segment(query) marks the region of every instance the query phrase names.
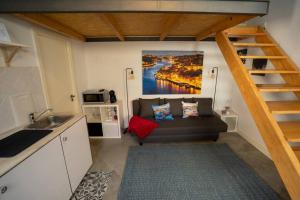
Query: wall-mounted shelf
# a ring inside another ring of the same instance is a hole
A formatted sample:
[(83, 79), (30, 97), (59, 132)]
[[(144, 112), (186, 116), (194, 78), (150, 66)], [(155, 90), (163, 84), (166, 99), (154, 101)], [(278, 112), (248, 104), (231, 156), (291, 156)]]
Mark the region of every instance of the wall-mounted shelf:
[(10, 66), (10, 63), (13, 58), (20, 49), (25, 48), (29, 48), (29, 46), (21, 44), (16, 43), (6, 42), (0, 41), (0, 48), (4, 57), (6, 65), (6, 66)]

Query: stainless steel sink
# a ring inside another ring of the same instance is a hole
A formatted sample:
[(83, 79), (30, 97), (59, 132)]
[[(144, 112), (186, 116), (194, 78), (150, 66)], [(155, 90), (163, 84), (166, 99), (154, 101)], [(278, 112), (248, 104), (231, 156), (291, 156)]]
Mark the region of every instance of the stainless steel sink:
[(42, 119), (35, 122), (26, 127), (26, 128), (31, 129), (52, 129), (58, 127), (63, 124), (69, 120), (74, 116), (72, 115), (50, 115), (50, 116), (43, 118)]

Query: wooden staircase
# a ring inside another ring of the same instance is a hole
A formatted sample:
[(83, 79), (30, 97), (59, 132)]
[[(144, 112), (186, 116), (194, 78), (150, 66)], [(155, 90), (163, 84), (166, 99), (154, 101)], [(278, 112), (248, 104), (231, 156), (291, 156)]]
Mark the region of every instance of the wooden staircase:
[[(300, 200), (300, 147), (292, 147), (290, 142), (300, 142), (300, 121), (276, 121), (276, 115), (291, 115), (300, 114), (300, 72), (295, 64), (264, 29), (260, 27), (243, 27), (239, 28), (235, 27), (216, 34), (216, 40), (227, 62), (235, 80), (252, 115), (284, 183), (292, 199), (296, 200)], [(257, 70), (248, 70), (241, 60), (241, 58), (246, 59), (269, 59), (275, 69)], [(286, 84), (256, 84), (252, 76), (257, 74), (267, 74), (267, 76), (280, 75)], [(265, 101), (262, 94), (267, 92), (276, 95), (280, 93), (292, 92), (296, 95), (297, 99), (288, 101), (284, 100), (280, 101)], [(250, 48), (260, 48), (265, 55), (251, 55), (239, 56), (237, 53), (237, 47)], [(229, 37), (236, 37), (240, 40), (247, 39), (255, 42), (231, 42)]]

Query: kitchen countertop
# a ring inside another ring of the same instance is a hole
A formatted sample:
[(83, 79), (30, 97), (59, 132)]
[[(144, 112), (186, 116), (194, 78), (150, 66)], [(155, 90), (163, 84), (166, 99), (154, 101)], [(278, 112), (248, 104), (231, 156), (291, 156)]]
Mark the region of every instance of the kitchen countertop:
[(82, 114), (76, 114), (75, 116), (60, 126), (51, 130), (54, 130), (49, 134), (32, 145), (21, 152), (15, 156), (6, 158), (0, 158), (0, 177), (4, 175), (23, 161), (29, 157), (34, 153), (40, 149), (45, 145), (58, 136), (75, 123), (84, 117), (84, 115)]

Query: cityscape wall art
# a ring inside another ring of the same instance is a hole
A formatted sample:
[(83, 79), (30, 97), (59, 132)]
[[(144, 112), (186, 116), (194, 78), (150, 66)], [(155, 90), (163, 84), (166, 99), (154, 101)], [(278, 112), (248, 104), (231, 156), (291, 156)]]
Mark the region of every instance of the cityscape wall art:
[(202, 79), (203, 61), (204, 54), (203, 51), (142, 51), (143, 84), (143, 95), (164, 94), (200, 94), (201, 92)]

